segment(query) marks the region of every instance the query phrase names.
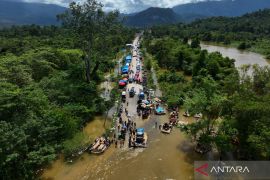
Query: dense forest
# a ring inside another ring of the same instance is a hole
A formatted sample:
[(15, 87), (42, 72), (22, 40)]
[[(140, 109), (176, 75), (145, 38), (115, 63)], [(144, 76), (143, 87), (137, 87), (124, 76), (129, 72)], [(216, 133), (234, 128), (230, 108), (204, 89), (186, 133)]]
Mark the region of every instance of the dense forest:
[(166, 28), (158, 27), (152, 28), (156, 30), (152, 32), (158, 37), (170, 34), (172, 37), (189, 38), (198, 38), (199, 40), (217, 43), (224, 45), (234, 46), (240, 49), (247, 49), (266, 55), (269, 60), (270, 58), (270, 10), (266, 9), (244, 15), (240, 17), (235, 17), (231, 18), (225, 17), (214, 17), (195, 21), (189, 24), (182, 24), (172, 25)]
[(118, 11), (106, 14), (102, 11), (100, 4), (90, 0), (84, 5), (71, 4), (70, 10), (58, 17), (63, 23), (63, 27), (49, 26), (42, 27), (35, 25), (15, 27), (0, 30), (0, 144), (0, 179), (33, 179), (37, 170), (54, 160), (59, 153), (70, 149), (69, 145), (73, 138), (80, 137), (81, 128), (97, 114), (103, 113), (112, 104), (99, 97), (98, 85), (103, 79), (104, 74), (114, 68), (116, 55), (134, 36), (134, 31), (123, 27), (118, 21)]
[[(199, 112), (203, 113), (203, 118), (195, 123), (180, 127), (182, 131), (188, 134), (198, 147), (206, 151), (212, 148), (216, 149), (220, 155), (220, 159), (228, 159), (228, 151), (240, 160), (268, 160), (270, 156), (270, 145), (268, 141), (269, 136), (270, 96), (270, 67), (251, 67), (247, 66), (242, 68), (240, 72), (235, 69), (234, 60), (227, 58), (223, 58), (220, 53), (208, 53), (204, 50), (201, 50), (198, 39), (194, 39), (189, 45), (187, 38), (183, 38), (177, 37), (177, 33), (170, 33), (174, 27), (162, 27), (149, 30), (145, 35), (144, 45), (149, 53), (153, 56), (151, 64), (157, 71), (160, 85), (163, 92), (164, 100), (166, 100), (169, 107), (179, 106), (183, 111), (187, 110), (193, 115)], [(184, 33), (185, 29), (173, 29), (180, 33)], [(266, 35), (261, 37), (269, 38)], [(252, 68), (252, 74), (249, 73)]]

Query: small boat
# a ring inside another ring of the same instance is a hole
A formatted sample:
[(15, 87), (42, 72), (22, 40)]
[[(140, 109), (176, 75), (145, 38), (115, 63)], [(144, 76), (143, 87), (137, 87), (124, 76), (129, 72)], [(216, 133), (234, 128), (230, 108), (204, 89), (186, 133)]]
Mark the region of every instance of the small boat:
[(99, 154), (103, 153), (106, 149), (107, 150), (110, 145), (110, 143), (109, 139), (102, 137), (101, 138), (97, 138), (90, 148), (89, 147), (89, 152), (95, 154)]
[(169, 134), (171, 133), (173, 126), (172, 125), (168, 123), (163, 123), (165, 124), (161, 125), (161, 130), (160, 128), (161, 132)]
[(183, 116), (188, 117), (190, 117), (190, 115), (188, 111), (185, 111), (183, 115)]
[(133, 135), (135, 134), (131, 135), (131, 146), (136, 147), (141, 147), (145, 148), (147, 144), (148, 137), (146, 132), (144, 132), (144, 128), (137, 128), (136, 131), (135, 135)]
[(196, 113), (194, 116), (194, 118), (198, 118), (196, 119), (202, 118), (202, 113)]

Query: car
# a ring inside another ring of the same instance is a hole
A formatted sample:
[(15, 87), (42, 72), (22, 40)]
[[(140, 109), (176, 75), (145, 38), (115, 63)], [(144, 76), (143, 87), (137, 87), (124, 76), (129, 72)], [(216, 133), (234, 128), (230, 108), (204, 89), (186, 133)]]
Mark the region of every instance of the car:
[(129, 78), (128, 81), (129, 83), (133, 83), (134, 79), (133, 78)]
[(140, 70), (140, 66), (136, 66), (136, 70)]
[(143, 91), (141, 91), (138, 96), (139, 100), (144, 100), (145, 96), (145, 95)]
[(129, 97), (134, 97), (135, 93), (136, 95), (135, 87), (132, 87), (129, 92)]

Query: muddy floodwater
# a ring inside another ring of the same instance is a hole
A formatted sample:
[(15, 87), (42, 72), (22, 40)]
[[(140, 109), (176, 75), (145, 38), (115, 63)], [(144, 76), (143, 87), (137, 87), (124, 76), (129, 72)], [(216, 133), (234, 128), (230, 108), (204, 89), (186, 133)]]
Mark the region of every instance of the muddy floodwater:
[[(67, 163), (65, 162), (63, 157), (62, 156), (57, 160), (47, 169), (46, 169), (41, 177), (43, 179), (75, 179), (83, 179), (84, 176), (88, 174), (89, 170), (90, 170), (95, 167), (95, 165), (102, 161), (106, 160), (106, 157), (110, 156), (113, 152), (114, 148), (110, 148), (106, 153), (105, 156), (94, 156), (90, 155), (87, 153), (85, 153), (74, 162), (72, 163)], [(96, 117), (94, 120), (87, 124), (83, 131), (88, 135), (90, 139), (94, 139), (99, 136), (103, 134), (105, 131), (104, 123), (105, 119), (102, 117)], [(107, 122), (108, 127), (110, 122)]]
[(238, 68), (244, 65), (250, 64), (251, 65), (257, 64), (260, 66), (268, 66), (269, 64), (265, 58), (262, 55), (255, 53), (247, 51), (241, 51), (235, 48), (226, 47), (220, 46), (211, 45), (209, 44), (201, 43), (201, 48), (206, 50), (209, 52), (220, 52), (224, 57), (228, 57), (232, 59), (235, 59), (235, 66)]
[[(189, 179), (193, 179), (193, 164), (194, 160), (203, 160), (203, 157), (202, 157), (193, 151), (193, 146), (183, 133), (182, 134), (178, 128), (174, 128), (171, 134), (162, 134), (155, 126), (156, 121), (160, 124), (169, 120), (167, 116), (159, 116), (153, 115), (147, 120), (138, 119), (137, 121), (142, 121), (140, 124), (144, 127), (149, 137), (148, 147), (146, 148), (129, 149), (129, 148), (124, 149), (116, 148), (112, 145), (103, 155), (91, 155), (85, 152), (75, 163), (68, 164), (64, 162), (63, 158), (58, 159), (51, 167), (44, 172), (42, 179), (83, 179), (96, 180), (100, 179), (117, 180), (127, 179), (131, 180), (166, 179), (175, 179), (180, 180)], [(96, 135), (102, 133), (103, 124), (103, 120), (98, 118), (87, 125), (85, 129), (91, 136), (97, 133)], [(181, 117), (181, 120), (188, 122), (192, 122), (191, 118), (187, 118)]]

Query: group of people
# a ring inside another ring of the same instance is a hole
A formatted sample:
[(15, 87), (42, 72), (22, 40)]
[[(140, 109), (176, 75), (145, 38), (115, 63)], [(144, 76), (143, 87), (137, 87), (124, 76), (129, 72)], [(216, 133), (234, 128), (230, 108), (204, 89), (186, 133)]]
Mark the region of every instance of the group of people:
[(118, 120), (117, 133), (114, 134), (115, 143), (115, 147), (118, 147), (118, 142), (119, 140), (120, 148), (124, 147), (124, 143), (126, 139), (126, 133), (129, 133), (130, 136), (134, 131), (136, 128), (136, 122), (132, 121), (128, 112), (127, 108), (125, 108), (125, 115), (127, 119), (127, 122), (126, 120), (124, 121), (122, 117), (122, 113), (119, 113), (118, 116)]

